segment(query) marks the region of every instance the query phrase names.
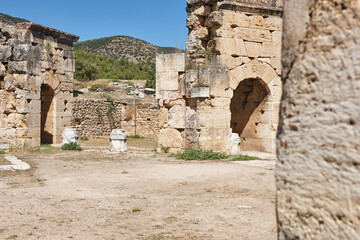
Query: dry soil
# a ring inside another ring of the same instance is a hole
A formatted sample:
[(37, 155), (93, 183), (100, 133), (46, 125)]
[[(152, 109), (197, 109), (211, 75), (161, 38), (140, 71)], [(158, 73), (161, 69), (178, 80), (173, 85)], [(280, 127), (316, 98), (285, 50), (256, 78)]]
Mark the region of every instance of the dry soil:
[(125, 153), (112, 153), (107, 150), (107, 141), (91, 141), (81, 144), (86, 148), (81, 152), (65, 151), (47, 147), (29, 152), (16, 152), (16, 156), (32, 165), (32, 170), (24, 172), (0, 172), (0, 239), (130, 239), (196, 239), (276, 240), (275, 206), (274, 161), (260, 161), (236, 163), (225, 161), (188, 161), (178, 160), (165, 154), (158, 154), (153, 151), (154, 143), (144, 140), (130, 141), (129, 151)]

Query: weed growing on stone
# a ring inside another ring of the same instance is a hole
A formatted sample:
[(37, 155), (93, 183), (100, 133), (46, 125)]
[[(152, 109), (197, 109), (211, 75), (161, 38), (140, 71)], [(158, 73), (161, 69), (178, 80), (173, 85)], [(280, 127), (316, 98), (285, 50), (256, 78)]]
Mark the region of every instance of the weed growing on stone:
[(0, 155), (6, 154), (5, 153), (5, 151), (4, 150), (0, 150)]
[(78, 143), (74, 142), (70, 142), (70, 143), (62, 145), (61, 149), (64, 150), (80, 151), (82, 151), (83, 150)]
[(211, 160), (224, 159), (228, 159), (230, 156), (222, 152), (215, 152), (211, 150), (209, 151), (196, 150), (190, 149), (186, 149), (185, 151), (177, 154), (172, 155), (174, 156), (178, 159), (187, 160)]

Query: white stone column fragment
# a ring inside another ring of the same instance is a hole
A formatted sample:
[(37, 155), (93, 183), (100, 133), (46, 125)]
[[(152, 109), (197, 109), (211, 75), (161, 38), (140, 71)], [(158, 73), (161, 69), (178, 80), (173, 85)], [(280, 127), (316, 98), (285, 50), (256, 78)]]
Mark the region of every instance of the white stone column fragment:
[(126, 143), (127, 137), (124, 130), (118, 129), (113, 129), (110, 135), (110, 151), (123, 152), (125, 152), (127, 149)]
[(233, 155), (239, 155), (240, 153), (240, 145), (241, 141), (240, 137), (238, 133), (232, 133), (230, 136), (230, 153)]
[(73, 142), (79, 143), (78, 142), (78, 140), (79, 136), (76, 129), (74, 128), (65, 128), (62, 134), (62, 145), (67, 144)]

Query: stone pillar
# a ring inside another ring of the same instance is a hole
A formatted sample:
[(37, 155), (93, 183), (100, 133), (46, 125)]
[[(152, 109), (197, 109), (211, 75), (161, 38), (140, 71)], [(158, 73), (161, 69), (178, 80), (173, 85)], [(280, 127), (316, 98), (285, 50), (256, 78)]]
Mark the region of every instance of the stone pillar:
[(230, 136), (230, 153), (233, 155), (239, 155), (240, 153), (240, 144), (241, 140), (239, 134), (235, 133), (232, 133)]
[(62, 145), (71, 143), (72, 142), (78, 143), (78, 137), (79, 137), (77, 132), (75, 128), (65, 128), (62, 134)]
[(333, 240), (338, 239), (347, 240), (360, 239), (360, 96), (360, 3), (354, 0), (332, 1), (309, 1), (287, 0), (284, 8), (283, 63), (283, 96), (281, 107), (278, 141), (278, 161), (276, 173), (277, 189), (277, 210), (279, 233), (279, 240), (311, 239), (324, 240)]
[(127, 137), (124, 130), (118, 129), (113, 129), (110, 135), (110, 151), (125, 152), (127, 149), (127, 147), (126, 143)]

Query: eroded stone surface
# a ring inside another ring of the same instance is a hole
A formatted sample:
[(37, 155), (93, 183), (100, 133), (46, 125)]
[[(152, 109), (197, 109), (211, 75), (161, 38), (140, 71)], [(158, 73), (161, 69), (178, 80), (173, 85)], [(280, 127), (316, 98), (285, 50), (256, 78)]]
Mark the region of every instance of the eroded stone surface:
[(284, 93), (281, 109), (281, 119), (279, 128), (278, 153), (278, 162), (276, 174), (277, 184), (277, 210), (279, 234), (279, 240), (312, 239), (334, 240), (339, 239), (360, 239), (360, 172), (359, 168), (360, 130), (359, 120), (360, 90), (360, 54), (359, 35), (360, 7), (358, 1), (306, 1), (288, 0), (285, 5), (283, 54), (284, 70)]

